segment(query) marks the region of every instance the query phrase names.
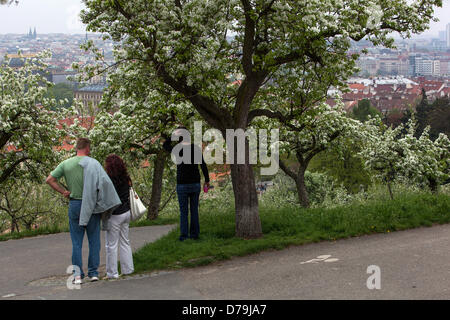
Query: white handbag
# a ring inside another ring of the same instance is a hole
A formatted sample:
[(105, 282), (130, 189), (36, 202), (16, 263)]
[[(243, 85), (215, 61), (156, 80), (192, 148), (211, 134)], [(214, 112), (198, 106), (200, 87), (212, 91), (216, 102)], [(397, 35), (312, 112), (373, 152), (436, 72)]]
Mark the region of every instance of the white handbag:
[(137, 194), (131, 186), (130, 189), (130, 194), (129, 198), (130, 202), (131, 220), (131, 221), (135, 221), (141, 218), (147, 211), (147, 209), (142, 202)]

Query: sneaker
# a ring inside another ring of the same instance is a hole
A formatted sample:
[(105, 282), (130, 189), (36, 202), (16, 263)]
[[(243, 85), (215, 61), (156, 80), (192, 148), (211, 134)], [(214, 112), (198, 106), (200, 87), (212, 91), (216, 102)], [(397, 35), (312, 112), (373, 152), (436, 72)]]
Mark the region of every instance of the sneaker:
[(73, 279), (73, 284), (77, 285), (82, 284), (82, 281), (81, 276), (76, 276), (74, 280)]
[(100, 279), (96, 276), (92, 276), (94, 277), (90, 277), (90, 282), (95, 282), (99, 280)]
[(113, 277), (107, 276), (106, 276), (102, 279), (107, 280), (115, 280), (119, 279), (120, 275), (115, 275), (117, 276), (111, 276)]

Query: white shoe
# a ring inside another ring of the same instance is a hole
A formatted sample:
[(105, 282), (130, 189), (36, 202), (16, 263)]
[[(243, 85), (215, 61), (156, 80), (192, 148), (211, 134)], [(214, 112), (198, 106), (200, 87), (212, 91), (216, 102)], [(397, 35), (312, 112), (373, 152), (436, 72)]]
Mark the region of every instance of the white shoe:
[(96, 276), (92, 276), (94, 277), (90, 277), (90, 282), (95, 282), (99, 280), (100, 279)]
[(77, 285), (82, 284), (82, 281), (81, 276), (76, 276), (74, 280), (73, 279), (73, 284)]

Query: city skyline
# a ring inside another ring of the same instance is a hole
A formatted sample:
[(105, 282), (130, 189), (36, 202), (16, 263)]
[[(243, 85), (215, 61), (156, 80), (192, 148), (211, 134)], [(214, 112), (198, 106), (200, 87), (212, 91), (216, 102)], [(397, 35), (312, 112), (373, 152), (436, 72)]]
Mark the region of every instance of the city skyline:
[[(84, 6), (81, 0), (42, 0), (38, 1), (28, 0), (21, 0), (18, 5), (0, 6), (0, 34), (27, 34), (30, 28), (36, 27), (38, 34), (60, 33), (71, 34), (75, 34), (86, 33), (86, 29), (79, 19), (79, 12)], [(450, 0), (444, 0), (442, 7), (435, 10), (435, 15), (440, 21), (430, 23), (430, 29), (419, 35), (413, 35), (413, 37), (438, 37), (440, 31), (446, 31), (446, 26), (450, 21), (449, 15), (450, 11)]]

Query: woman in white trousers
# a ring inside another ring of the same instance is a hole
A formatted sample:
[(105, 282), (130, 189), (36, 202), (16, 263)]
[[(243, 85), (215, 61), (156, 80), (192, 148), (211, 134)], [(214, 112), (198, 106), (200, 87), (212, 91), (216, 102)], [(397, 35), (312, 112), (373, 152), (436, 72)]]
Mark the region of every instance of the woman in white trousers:
[(129, 198), (129, 189), (132, 183), (127, 171), (126, 166), (122, 159), (116, 155), (110, 155), (106, 158), (105, 165), (105, 169), (112, 181), (122, 203), (119, 207), (114, 210), (109, 220), (109, 231), (106, 232), (105, 240), (106, 248), (106, 264), (107, 278), (111, 279), (115, 279), (119, 278), (118, 267), (118, 255), (120, 259), (121, 271), (123, 275), (134, 273), (134, 267), (132, 253), (129, 238), (129, 224), (131, 216)]

